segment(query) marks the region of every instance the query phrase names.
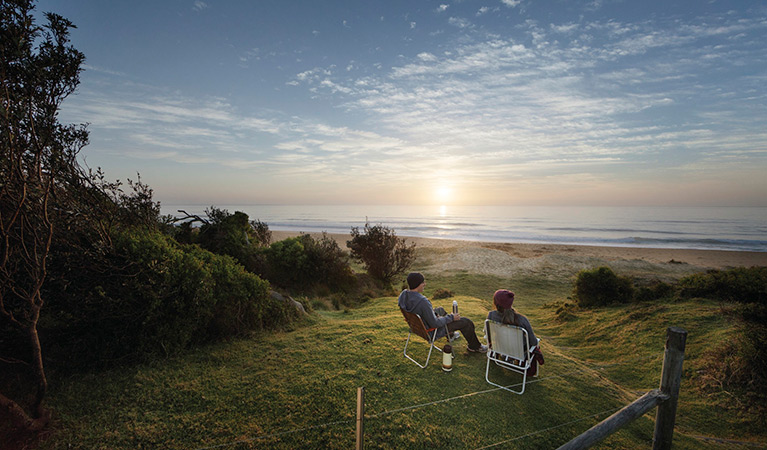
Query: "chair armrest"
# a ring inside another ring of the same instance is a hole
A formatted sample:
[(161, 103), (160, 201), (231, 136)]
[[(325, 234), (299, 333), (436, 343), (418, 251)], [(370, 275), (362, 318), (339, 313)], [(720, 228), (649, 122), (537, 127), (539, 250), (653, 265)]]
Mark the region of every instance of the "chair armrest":
[(535, 350), (539, 348), (540, 346), (541, 339), (539, 338), (537, 338), (537, 344), (529, 348), (529, 353), (532, 354)]

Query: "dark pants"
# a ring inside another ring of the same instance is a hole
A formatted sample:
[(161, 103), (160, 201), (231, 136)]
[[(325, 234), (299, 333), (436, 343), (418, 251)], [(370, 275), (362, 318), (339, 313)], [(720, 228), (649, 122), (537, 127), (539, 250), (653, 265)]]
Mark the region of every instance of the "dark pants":
[(450, 322), (447, 326), (449, 332), (460, 331), (462, 335), (466, 338), (468, 347), (473, 350), (478, 350), (481, 346), (481, 344), (477, 337), (474, 324), (471, 320), (465, 317), (461, 317), (461, 320)]

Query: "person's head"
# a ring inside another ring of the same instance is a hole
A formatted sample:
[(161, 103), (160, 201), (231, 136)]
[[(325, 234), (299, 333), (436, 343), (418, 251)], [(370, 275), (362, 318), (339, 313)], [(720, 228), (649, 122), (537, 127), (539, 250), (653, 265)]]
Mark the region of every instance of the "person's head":
[(415, 272), (411, 272), (413, 273), (408, 274), (407, 279), (408, 288), (415, 291), (422, 292), (424, 287), (425, 281), (424, 277), (421, 273)]
[(495, 292), (493, 299), (494, 305), (499, 312), (502, 312), (508, 309), (511, 309), (514, 301), (515, 295), (514, 293), (508, 290), (504, 289), (500, 289)]
[(495, 292), (493, 299), (496, 310), (502, 315), (501, 322), (507, 324), (518, 325), (517, 313), (512, 306), (514, 301), (515, 294), (507, 289), (502, 289)]

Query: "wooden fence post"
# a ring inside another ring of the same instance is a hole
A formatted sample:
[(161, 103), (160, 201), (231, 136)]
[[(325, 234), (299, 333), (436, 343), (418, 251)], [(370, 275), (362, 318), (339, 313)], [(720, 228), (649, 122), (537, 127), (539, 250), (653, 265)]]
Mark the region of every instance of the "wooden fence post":
[(668, 327), (661, 381), (660, 388), (662, 393), (666, 394), (670, 397), (659, 405), (657, 410), (653, 440), (653, 450), (670, 450), (672, 441), (682, 373), (682, 368), (687, 335), (687, 331), (677, 327)]
[(357, 392), (357, 415), (356, 438), (356, 450), (363, 450), (363, 433), (364, 405), (364, 387), (358, 387)]

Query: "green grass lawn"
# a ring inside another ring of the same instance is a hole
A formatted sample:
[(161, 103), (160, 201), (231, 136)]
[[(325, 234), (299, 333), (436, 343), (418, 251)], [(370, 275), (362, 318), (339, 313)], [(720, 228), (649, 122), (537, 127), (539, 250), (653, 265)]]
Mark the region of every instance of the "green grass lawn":
[[(530, 381), (523, 396), (492, 388), (484, 379), (486, 356), (467, 352), (465, 339), (457, 340), (453, 372), (441, 371), (441, 354), (437, 353), (424, 371), (402, 356), (408, 330), (393, 297), (375, 298), (357, 308), (341, 311), (317, 311), (295, 330), (212, 345), (151, 364), (63, 380), (52, 385), (49, 404), (55, 411), (54, 431), (41, 447), (76, 449), (164, 448), (175, 449), (218, 448), (328, 448), (347, 449), (355, 447), (356, 388), (365, 387), (365, 447), (388, 449), (450, 448), (455, 449), (500, 448), (555, 449), (659, 384), (667, 326), (679, 326), (689, 331), (685, 367), (674, 442), (674, 449), (744, 448), (695, 438), (703, 436), (767, 443), (766, 434), (750, 420), (718, 409), (692, 386), (701, 356), (712, 343), (726, 339), (732, 331), (716, 304), (703, 302), (620, 306), (590, 311), (575, 311), (567, 321), (560, 321), (553, 303), (565, 300), (570, 288), (570, 280), (508, 279), (468, 274), (428, 277), (426, 295), (441, 287), (454, 291), (462, 314), (472, 319), (480, 331), (495, 288), (506, 287), (516, 290), (518, 310), (528, 316), (541, 339), (546, 360), (539, 377)], [(605, 449), (652, 448), (654, 410), (594, 447)], [(510, 385), (521, 381), (521, 376), (491, 367), (491, 376)], [(420, 340), (411, 345), (412, 352), (426, 356), (427, 345)], [(448, 308), (452, 299), (434, 301)]]

